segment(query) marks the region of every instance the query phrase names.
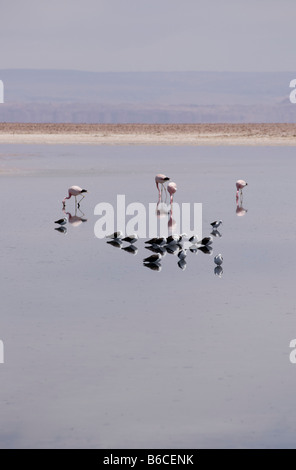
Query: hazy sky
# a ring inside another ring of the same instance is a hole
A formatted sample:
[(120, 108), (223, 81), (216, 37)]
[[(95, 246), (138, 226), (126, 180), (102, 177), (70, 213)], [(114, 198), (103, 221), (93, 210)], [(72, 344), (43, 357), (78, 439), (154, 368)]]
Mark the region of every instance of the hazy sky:
[(190, 70), (237, 71), (295, 71), (296, 43), (296, 0), (107, 0), (0, 0), (1, 25), (0, 30), (0, 68), (48, 68), (99, 71), (186, 71)]

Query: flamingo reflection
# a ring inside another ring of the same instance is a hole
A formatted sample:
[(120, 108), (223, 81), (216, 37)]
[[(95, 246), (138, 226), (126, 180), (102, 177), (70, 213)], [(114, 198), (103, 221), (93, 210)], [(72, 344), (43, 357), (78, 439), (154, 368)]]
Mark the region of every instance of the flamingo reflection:
[[(85, 215), (79, 208), (75, 207), (75, 212), (73, 216), (70, 212), (66, 212), (64, 208), (63, 210), (64, 214), (68, 216), (68, 221), (73, 227), (77, 227), (83, 223), (83, 222), (87, 222), (87, 219), (83, 217)], [(78, 209), (81, 215), (77, 215), (77, 209)]]

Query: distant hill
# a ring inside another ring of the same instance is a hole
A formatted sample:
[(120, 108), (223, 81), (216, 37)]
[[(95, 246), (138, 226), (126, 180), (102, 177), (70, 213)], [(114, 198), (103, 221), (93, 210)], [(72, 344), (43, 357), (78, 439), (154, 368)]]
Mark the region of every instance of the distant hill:
[(0, 104), (0, 121), (13, 122), (47, 122), (124, 123), (128, 122), (141, 123), (178, 123), (231, 122), (296, 122), (296, 106), (289, 102), (289, 82), (296, 77), (295, 73), (184, 72), (103, 73), (55, 70), (0, 70), (0, 78), (4, 84), (4, 104)]

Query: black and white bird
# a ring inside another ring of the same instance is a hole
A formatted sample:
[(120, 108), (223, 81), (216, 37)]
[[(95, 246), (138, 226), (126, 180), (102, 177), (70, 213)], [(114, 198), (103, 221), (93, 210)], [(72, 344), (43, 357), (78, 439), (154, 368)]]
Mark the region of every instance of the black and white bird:
[(162, 257), (162, 255), (158, 253), (154, 254), (148, 257), (143, 260), (144, 263), (159, 263), (161, 261)]
[(224, 221), (220, 220), (219, 221), (217, 220), (215, 221), (210, 224), (214, 230), (218, 229), (218, 228), (222, 223)]
[(175, 234), (173, 235), (169, 235), (171, 236), (167, 237), (166, 241), (167, 245), (177, 245), (179, 243), (180, 239), (180, 235)]
[(199, 243), (204, 246), (211, 245), (213, 242), (213, 237), (211, 236), (207, 236), (209, 237), (204, 237)]
[(193, 244), (199, 243), (197, 242), (199, 241), (197, 235), (194, 235), (190, 237), (188, 241)]
[(69, 220), (65, 217), (63, 218), (62, 218), (54, 222), (55, 223), (61, 226), (66, 225), (68, 221)]
[(154, 238), (153, 238), (147, 241), (145, 241), (145, 244), (156, 245), (158, 246), (162, 246), (166, 244), (166, 238), (162, 237), (156, 237)]
[(106, 236), (106, 238), (114, 240), (121, 240), (123, 235), (122, 231), (117, 231), (111, 234)]
[(179, 242), (178, 242), (180, 246), (183, 246), (184, 243), (186, 238), (188, 238), (187, 234), (186, 233), (182, 233), (179, 237)]
[(133, 234), (131, 235), (126, 237), (121, 240), (127, 242), (131, 244), (135, 243), (138, 239), (138, 235), (137, 234)]
[(219, 254), (215, 256), (214, 259), (214, 263), (218, 266), (222, 265), (223, 262), (223, 258), (221, 254)]
[(159, 246), (155, 245), (150, 245), (152, 246), (146, 246), (145, 248), (150, 251), (154, 253), (158, 253), (164, 256), (167, 254), (166, 247)]

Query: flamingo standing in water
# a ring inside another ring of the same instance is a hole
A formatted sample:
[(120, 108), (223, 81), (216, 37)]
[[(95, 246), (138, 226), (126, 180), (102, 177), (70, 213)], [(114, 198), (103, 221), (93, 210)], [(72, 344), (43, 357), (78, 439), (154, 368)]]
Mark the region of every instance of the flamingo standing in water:
[(237, 190), (236, 195), (237, 200), (239, 196), (239, 190), (241, 195), (242, 195), (242, 189), (247, 185), (249, 184), (247, 183), (243, 180), (237, 180), (236, 185)]
[(75, 206), (77, 203), (77, 196), (82, 195), (82, 197), (78, 203), (78, 208), (79, 208), (81, 200), (86, 196), (82, 193), (87, 193), (87, 190), (85, 189), (80, 188), (79, 186), (71, 186), (68, 190), (68, 196), (65, 196), (65, 197), (62, 202), (63, 202), (63, 207), (65, 207), (66, 202), (65, 204), (66, 199), (70, 199), (73, 195), (75, 198)]
[(173, 196), (177, 190), (177, 186), (176, 183), (172, 182), (170, 182), (167, 187), (167, 189), (170, 195), (170, 204), (172, 204), (173, 200)]
[[(170, 180), (170, 178), (163, 174), (158, 174), (155, 176), (155, 180), (156, 186), (159, 192), (159, 197), (161, 197), (161, 191), (163, 187), (166, 191), (164, 184), (166, 182)], [(159, 186), (159, 185), (161, 185), (161, 190)]]

